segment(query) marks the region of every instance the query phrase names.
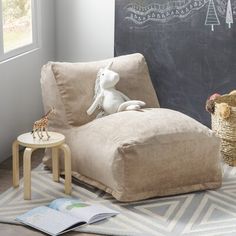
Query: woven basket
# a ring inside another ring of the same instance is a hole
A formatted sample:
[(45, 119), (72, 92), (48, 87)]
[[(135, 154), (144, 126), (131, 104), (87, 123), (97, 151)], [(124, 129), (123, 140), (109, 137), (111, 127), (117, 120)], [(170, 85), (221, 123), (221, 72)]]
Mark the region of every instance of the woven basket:
[[(236, 166), (236, 95), (224, 95), (220, 97), (218, 97), (214, 100), (215, 102), (215, 111), (213, 115), (212, 113), (212, 129), (216, 134), (217, 136), (221, 138), (221, 150), (222, 156), (224, 161), (231, 166)], [(226, 119), (221, 118), (219, 114), (219, 104), (222, 103), (227, 103), (230, 107), (231, 109), (230, 116)]]

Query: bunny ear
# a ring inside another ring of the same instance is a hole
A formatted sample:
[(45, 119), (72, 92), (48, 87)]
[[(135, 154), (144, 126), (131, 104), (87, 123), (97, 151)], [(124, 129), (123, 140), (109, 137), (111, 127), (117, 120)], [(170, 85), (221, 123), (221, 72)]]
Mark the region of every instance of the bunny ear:
[(109, 69), (110, 69), (113, 63), (113, 61), (112, 61), (104, 68)]

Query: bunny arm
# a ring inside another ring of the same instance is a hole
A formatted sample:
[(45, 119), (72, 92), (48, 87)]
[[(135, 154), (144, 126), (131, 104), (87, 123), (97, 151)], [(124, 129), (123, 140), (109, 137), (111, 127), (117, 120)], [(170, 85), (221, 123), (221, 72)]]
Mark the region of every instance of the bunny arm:
[(130, 99), (130, 98), (121, 92), (117, 90), (117, 91), (122, 97), (122, 99), (123, 97), (125, 101), (129, 101)]
[(98, 106), (100, 102), (103, 97), (103, 93), (102, 93), (98, 95), (92, 105), (88, 108), (87, 113), (89, 115), (90, 115), (95, 111)]

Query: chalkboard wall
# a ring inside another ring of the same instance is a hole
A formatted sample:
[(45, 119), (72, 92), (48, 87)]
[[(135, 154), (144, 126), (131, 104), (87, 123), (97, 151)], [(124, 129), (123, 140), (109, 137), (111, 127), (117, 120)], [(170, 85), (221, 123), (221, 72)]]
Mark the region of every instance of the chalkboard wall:
[(116, 0), (115, 21), (115, 56), (131, 53), (140, 52), (145, 56), (148, 64), (153, 84), (162, 107), (178, 110), (188, 115), (209, 126), (210, 124), (210, 115), (205, 111), (204, 107), (207, 97), (213, 93), (217, 92), (221, 94), (227, 93), (236, 88), (236, 0), (145, 0)]

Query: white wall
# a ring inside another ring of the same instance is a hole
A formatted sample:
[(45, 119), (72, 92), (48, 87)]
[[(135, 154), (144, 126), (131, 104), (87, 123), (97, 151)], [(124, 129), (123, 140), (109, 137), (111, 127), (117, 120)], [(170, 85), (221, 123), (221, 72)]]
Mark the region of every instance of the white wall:
[(56, 0), (56, 59), (60, 61), (88, 61), (102, 59), (112, 57), (114, 53), (114, 16), (115, 0)]
[(16, 137), (18, 135), (23, 132), (27, 132), (31, 130), (33, 121), (41, 117), (42, 113), (41, 93), (39, 80), (40, 76), (40, 67), (49, 60), (55, 60), (55, 34), (54, 30), (55, 26), (54, 11), (55, 6), (53, 0), (40, 0), (41, 6), (41, 10), (43, 14), (40, 24), (41, 40), (39, 49), (29, 53), (10, 60), (0, 64), (0, 162), (2, 161), (11, 155), (11, 143)]
[(114, 44), (114, 10), (115, 0), (39, 0), (41, 3), (42, 19), (41, 24), (41, 31), (42, 41), (39, 49), (27, 54), (0, 64), (0, 162), (11, 155), (11, 143), (20, 133), (30, 131), (34, 120), (38, 119), (43, 113), (41, 98), (40, 81), (40, 67), (49, 60), (66, 61), (89, 61), (107, 58), (113, 56)]

